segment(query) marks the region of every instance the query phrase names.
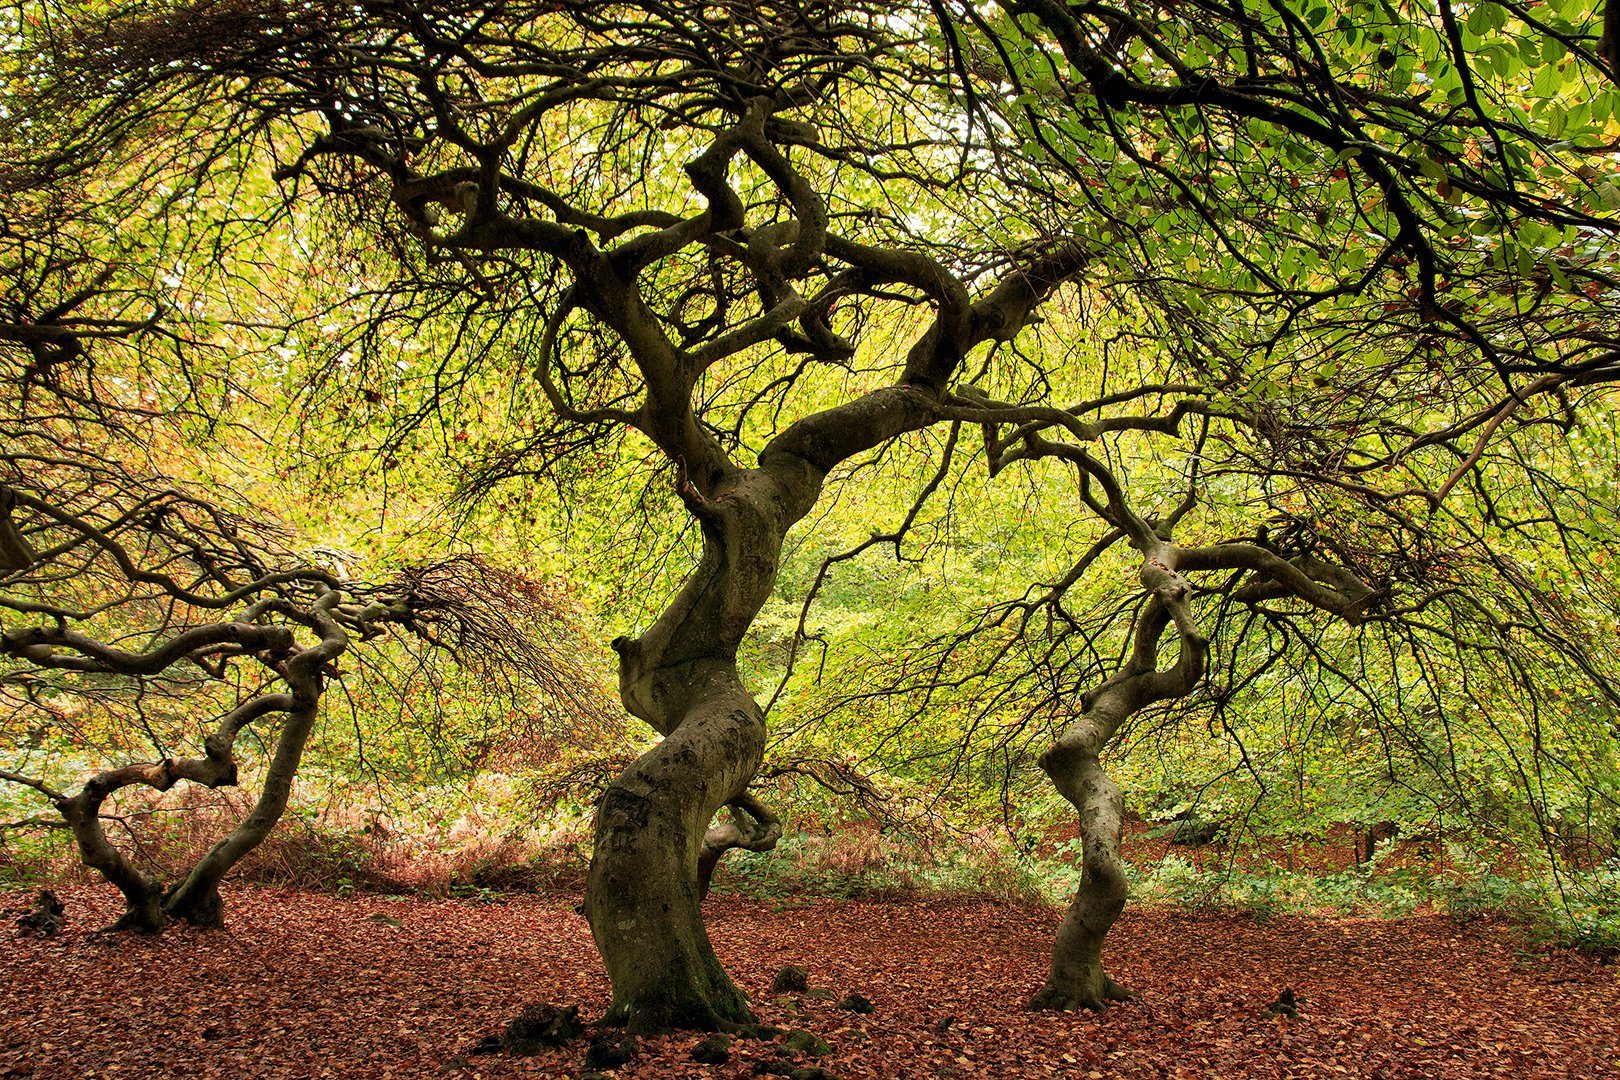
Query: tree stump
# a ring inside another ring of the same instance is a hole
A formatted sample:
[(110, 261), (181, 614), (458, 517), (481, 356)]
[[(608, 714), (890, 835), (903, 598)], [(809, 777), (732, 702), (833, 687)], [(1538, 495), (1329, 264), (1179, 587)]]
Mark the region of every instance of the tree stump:
[(26, 931), (33, 931), (44, 937), (54, 936), (62, 929), (65, 907), (51, 890), (41, 890), (32, 908), (17, 920), (18, 925)]

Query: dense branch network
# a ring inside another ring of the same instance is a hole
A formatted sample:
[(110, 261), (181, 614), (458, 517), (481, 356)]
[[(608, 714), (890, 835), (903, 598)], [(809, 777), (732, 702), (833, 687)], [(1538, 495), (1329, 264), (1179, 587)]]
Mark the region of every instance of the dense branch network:
[[(13, 734), (27, 733), (0, 778), (33, 789), (50, 801), (76, 842), (81, 859), (124, 893), (126, 911), (114, 928), (156, 932), (170, 916), (216, 926), (223, 918), (217, 884), (273, 827), (284, 809), (327, 684), (353, 643), (389, 630), (562, 702), (581, 703), (589, 686), (572, 643), (555, 628), (568, 618), (535, 583), (466, 556), (413, 567), (380, 584), (347, 581), (287, 550), (284, 534), (157, 475), (126, 466), (123, 426), (32, 414), (14, 397), (21, 419), (0, 421), (9, 436), (0, 459), (0, 723)], [(169, 889), (108, 838), (103, 823), (107, 801), (132, 786), (164, 793), (182, 781), (211, 789), (239, 782), (238, 746), (251, 727), (272, 747), (256, 803), (247, 816)], [(71, 740), (93, 748), (102, 760), (137, 757), (143, 745), (159, 759), (101, 767), (71, 793), (56, 786), (52, 749)], [(195, 732), (176, 716), (206, 716), (217, 708), (211, 731)]]
[[(606, 448), (630, 448), (669, 479), (702, 545), (682, 588), (651, 626), (616, 641), (624, 706), (661, 735), (604, 793), (585, 907), (615, 986), (609, 1019), (640, 1029), (735, 1026), (749, 1013), (710, 949), (696, 905), (724, 851), (773, 844), (780, 824), (749, 790), (765, 751), (765, 718), (737, 667), (738, 648), (776, 587), (786, 536), (832, 487), (928, 428), (952, 431), (901, 526), (861, 546), (902, 545), (930, 500), (961, 490), (959, 432), (979, 429), (989, 478), (1065, 463), (1085, 548), (1065, 573), (921, 653), (922, 689), (967, 682), (1005, 660), (1044, 612), (1042, 704), (1067, 724), (1041, 763), (1087, 828), (1086, 878), (1061, 935), (1043, 1005), (1095, 1005), (1120, 993), (1100, 969), (1101, 941), (1118, 910), (1120, 794), (1099, 765), (1106, 744), (1134, 714), (1190, 696), (1255, 627), (1317, 640), (1326, 621), (1498, 652), (1521, 675), (1534, 640), (1603, 682), (1591, 648), (1548, 615), (1548, 593), (1494, 547), (1566, 543), (1579, 531), (1537, 457), (1536, 440), (1601, 410), (1620, 371), (1609, 101), (1583, 99), (1613, 48), (1562, 12), (1515, 4), (1319, 7), (1224, 2), (958, 5), (555, 2), (294, 4), (237, 1), (52, 14), (31, 33), (67, 59), (50, 73), (18, 69), (19, 96), (67, 118), (3, 190), (51, 190), (96, 168), (151, 190), (149, 137), (198, 134), (182, 158), (202, 173), (250, 166), (288, 197), (267, 221), (314, 197), (394, 279), (365, 285), (313, 383), (401, 400), (400, 432), (454, 406), (453, 386), (510, 385), (522, 429), (473, 461), (471, 489), (552, 472)], [(216, 611), (254, 603), (309, 632), (415, 618), (431, 606), (321, 604), (342, 584), (274, 570), (241, 587), (210, 554), (151, 572), (88, 533), (50, 549), (26, 527), (0, 529), (0, 555), (20, 571), (83, 551), (103, 555), (150, 595)], [(157, 331), (125, 304), (102, 332), (28, 287), (0, 334), (52, 371), (92, 332), (143, 338)], [(1129, 558), (1137, 587), (1090, 619), (1069, 611), (1099, 566)], [(252, 619), (202, 649), (203, 664), (250, 653)], [(71, 664), (139, 664), (147, 652), (102, 642)], [(75, 519), (20, 490), (12, 503), (72, 533)], [(971, 675), (952, 668), (959, 651), (1010, 628)], [(69, 657), (72, 640), (47, 627), (28, 658)], [(174, 626), (172, 656), (188, 655), (196, 626)], [(81, 615), (32, 600), (28, 612), (67, 622)], [(1469, 612), (1460, 629), (1428, 622), (1429, 611)]]

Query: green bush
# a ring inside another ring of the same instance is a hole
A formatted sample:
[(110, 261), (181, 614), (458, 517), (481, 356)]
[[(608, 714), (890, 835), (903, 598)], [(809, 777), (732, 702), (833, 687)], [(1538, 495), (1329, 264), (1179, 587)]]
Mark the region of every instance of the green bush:
[(800, 831), (785, 834), (774, 850), (761, 853), (737, 852), (729, 855), (715, 875), (715, 892), (765, 899), (809, 896), (846, 899), (939, 895), (987, 897), (1015, 903), (1042, 903), (1048, 899), (1033, 862), (997, 834), (975, 833), (960, 837), (946, 837), (903, 830), (884, 831), (862, 823), (823, 833)]

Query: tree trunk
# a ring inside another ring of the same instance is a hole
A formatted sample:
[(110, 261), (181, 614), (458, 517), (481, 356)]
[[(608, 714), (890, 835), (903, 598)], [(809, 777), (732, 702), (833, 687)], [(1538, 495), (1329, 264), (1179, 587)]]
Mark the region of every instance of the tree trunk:
[[(1269, 549), (1241, 541), (1197, 548), (1180, 548), (1160, 534), (1169, 524), (1152, 527), (1128, 508), (1115, 480), (1091, 459), (1082, 455), (1077, 460), (1108, 493), (1109, 518), (1144, 556), (1139, 577), (1149, 597), (1136, 624), (1131, 654), (1121, 670), (1084, 696), (1081, 714), (1040, 761), (1043, 768), (1079, 814), (1083, 854), (1082, 880), (1056, 937), (1048, 982), (1028, 1003), (1034, 1009), (1098, 1008), (1131, 995), (1106, 975), (1101, 962), (1103, 940), (1125, 905), (1127, 893), (1119, 851), (1124, 819), (1122, 794), (1100, 767), (1099, 754), (1127, 719), (1152, 704), (1189, 695), (1204, 675), (1209, 643), (1193, 616), (1191, 584), (1181, 575), (1192, 570), (1248, 570), (1254, 574), (1229, 595), (1248, 603), (1292, 595), (1357, 626), (1365, 610), (1380, 595), (1352, 573), (1307, 554), (1285, 559)], [(1180, 653), (1174, 665), (1160, 671), (1157, 657), (1162, 636), (1174, 626)]]
[[(1074, 1010), (1082, 1008), (1100, 1010), (1110, 1002), (1130, 999), (1131, 992), (1111, 979), (1102, 968), (1103, 939), (1125, 907), (1127, 890), (1120, 850), (1124, 819), (1124, 800), (1120, 788), (1104, 773), (1097, 756), (1082, 739), (1066, 736), (1039, 761), (1060, 792), (1079, 812), (1082, 847), (1082, 876), (1077, 892), (1057, 931), (1048, 982), (1029, 1002), (1030, 1009)], [(1099, 725), (1085, 724), (1094, 733)]]
[(760, 764), (765, 742), (765, 719), (729, 664), (717, 661), (694, 673), (692, 706), (674, 732), (637, 761), (609, 787), (598, 807), (593, 857), (586, 888), (586, 912), (613, 985), (613, 999), (605, 1021), (638, 1033), (682, 1029), (725, 1030), (753, 1020), (744, 995), (729, 979), (712, 950), (702, 919), (698, 864), (702, 839), (717, 810), (743, 790)]
[(782, 487), (759, 470), (740, 478), (719, 500), (710, 503), (683, 484), (682, 494), (704, 528), (704, 557), (673, 603), (640, 639), (614, 642), (620, 656), (621, 694), (627, 708), (666, 736), (611, 784), (599, 803), (584, 908), (614, 988), (607, 1021), (640, 1033), (674, 1029), (727, 1030), (753, 1021), (745, 995), (730, 981), (713, 952), (702, 920), (700, 861), (711, 822), (722, 805), (742, 799), (763, 757), (767, 729), (762, 711), (740, 680), (735, 659), (740, 640), (774, 584), (782, 540), (800, 502), (783, 498)]
[[(287, 715), (259, 797), (252, 811), (230, 834), (215, 844), (199, 861), (186, 878), (168, 891), (163, 900), (166, 913), (204, 927), (223, 927), (223, 902), (218, 892), (219, 883), (241, 858), (258, 846), (278, 822), (287, 805), (303, 752), (317, 719), (327, 666), (348, 648), (348, 632), (330, 616), (341, 595), (332, 590), (311, 607), (306, 622), (321, 635), (319, 642), (300, 650), (284, 664), (284, 675), (290, 694), (265, 697), (256, 702), (260, 709), (286, 708)], [(240, 724), (223, 729), (233, 741)]]
[[(621, 696), (627, 709), (666, 737), (611, 784), (599, 804), (584, 907), (614, 989), (607, 1020), (641, 1033), (683, 1028), (724, 1030), (753, 1021), (745, 997), (726, 976), (709, 944), (699, 907), (707, 878), (724, 851), (739, 846), (768, 851), (779, 834), (779, 824), (745, 793), (763, 757), (766, 734), (764, 715), (739, 678), (735, 659), (743, 638), (774, 587), (787, 530), (814, 506), (831, 465), (900, 433), (927, 426), (935, 396), (911, 386), (874, 392), (846, 406), (799, 420), (761, 452), (759, 468), (737, 471), (686, 416), (682, 427), (654, 435), (678, 466), (677, 491), (703, 529), (703, 558), (671, 605), (638, 640), (618, 639)], [(737, 802), (758, 828), (709, 829), (719, 808)], [(1028, 288), (1019, 283), (1009, 294), (1021, 297)]]
[[(1081, 716), (1073, 721), (1039, 763), (1079, 815), (1083, 862), (1081, 882), (1056, 935), (1048, 981), (1028, 1004), (1031, 1009), (1103, 1009), (1108, 1003), (1129, 999), (1133, 994), (1107, 976), (1101, 961), (1104, 939), (1126, 904), (1127, 890), (1120, 850), (1124, 821), (1123, 793), (1101, 768), (1100, 753), (1127, 719), (1150, 704), (1190, 693), (1203, 674), (1208, 644), (1192, 618), (1189, 585), (1173, 568), (1174, 549), (1167, 544), (1141, 543), (1145, 557), (1141, 579), (1151, 595), (1136, 625), (1131, 655), (1123, 669), (1084, 697)], [(1177, 630), (1180, 654), (1174, 667), (1161, 672), (1157, 667), (1159, 641), (1172, 622)]]
[(163, 896), (163, 910), (168, 915), (201, 927), (220, 928), (224, 927), (224, 905), (217, 888), (225, 875), (247, 854), (259, 845), (279, 821), (290, 798), (293, 781), (317, 716), (317, 709), (313, 706), (289, 712), (278, 740), (276, 754), (266, 774), (260, 795), (252, 811), (231, 833), (213, 845), (184, 879), (172, 886)]
[(161, 886), (157, 880), (141, 872), (130, 859), (109, 842), (101, 826), (100, 811), (105, 799), (117, 788), (117, 784), (98, 780), (90, 781), (76, 796), (57, 802), (57, 808), (74, 836), (84, 865), (97, 871), (124, 896), (126, 910), (114, 923), (105, 928), (106, 932), (132, 931), (145, 934), (158, 934), (167, 923), (161, 904)]
[(140, 893), (125, 892), (126, 908), (123, 914), (113, 923), (102, 929), (106, 933), (115, 933), (127, 931), (143, 934), (159, 934), (168, 923), (161, 904), (161, 892), (156, 882), (149, 879), (150, 889)]

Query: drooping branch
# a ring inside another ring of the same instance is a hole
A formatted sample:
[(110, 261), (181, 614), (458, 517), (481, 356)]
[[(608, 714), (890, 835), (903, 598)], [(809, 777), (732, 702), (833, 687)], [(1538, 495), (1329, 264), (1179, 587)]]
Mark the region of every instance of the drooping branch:
[(715, 868), (727, 852), (736, 849), (757, 852), (769, 851), (774, 848), (782, 833), (782, 821), (754, 795), (747, 793), (727, 804), (732, 813), (729, 819), (708, 829), (704, 836), (698, 864), (699, 895), (707, 897)]

